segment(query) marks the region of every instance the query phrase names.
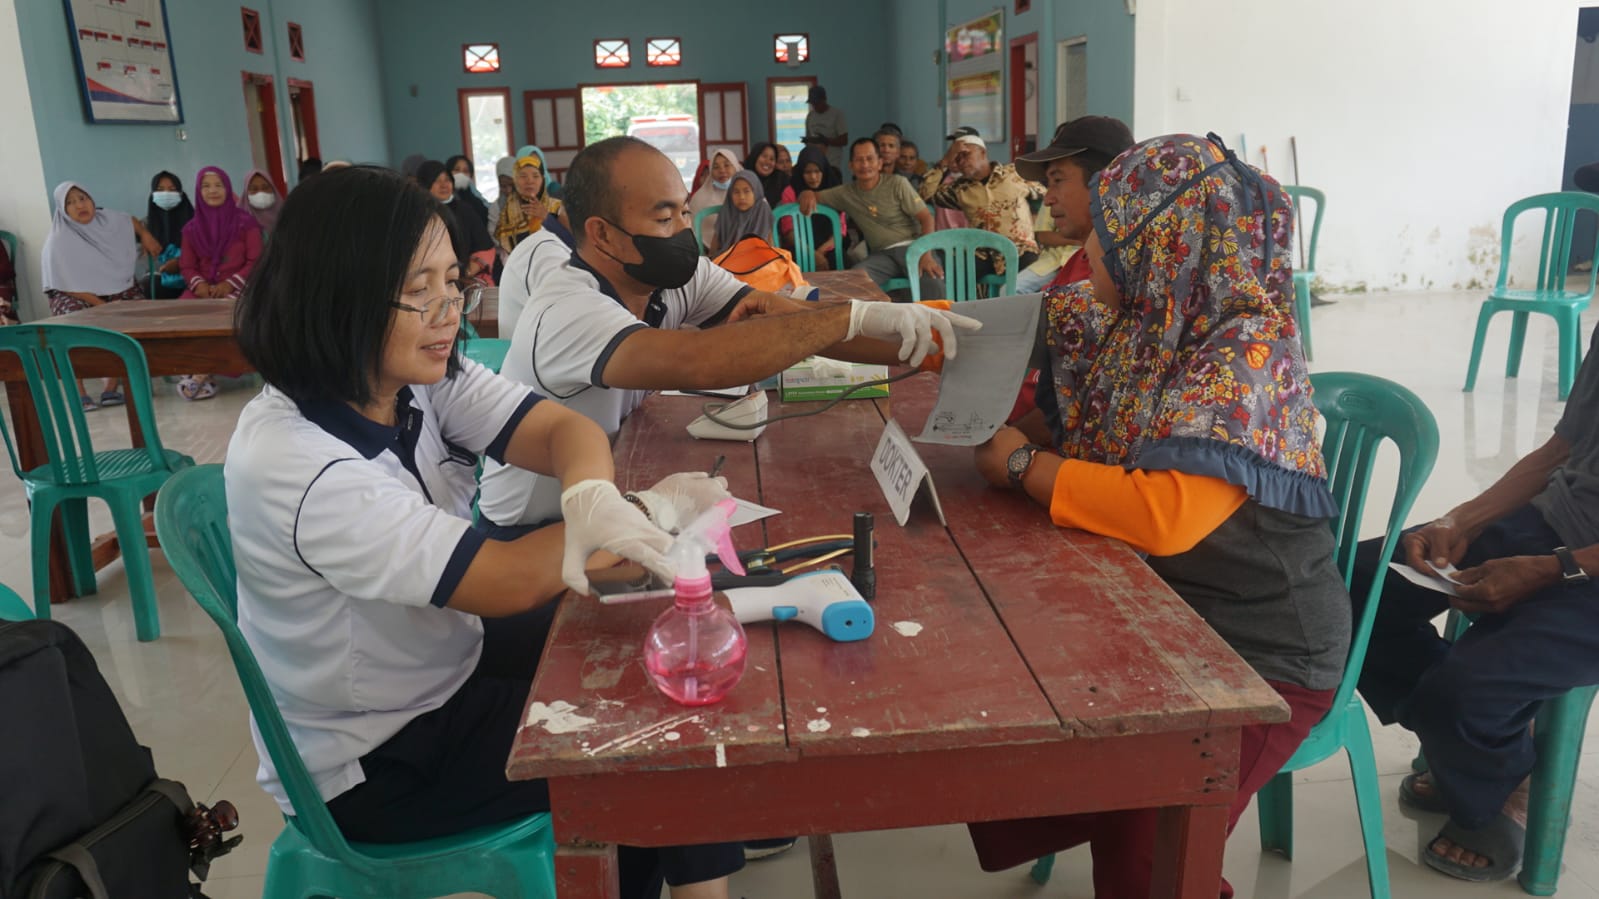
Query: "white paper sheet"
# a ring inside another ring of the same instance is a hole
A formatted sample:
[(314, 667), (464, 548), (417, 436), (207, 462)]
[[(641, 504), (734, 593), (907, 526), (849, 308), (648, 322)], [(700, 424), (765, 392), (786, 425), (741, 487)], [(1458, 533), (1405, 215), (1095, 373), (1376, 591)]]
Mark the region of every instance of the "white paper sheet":
[(776, 515), (781, 514), (780, 510), (760, 505), (746, 500), (735, 498), (737, 507), (729, 520), (730, 527), (734, 527), (755, 522)]
[(1419, 571), (1405, 564), (1397, 562), (1391, 562), (1389, 567), (1416, 585), (1452, 596), (1459, 596), (1457, 583), (1450, 578), (1455, 571), (1452, 565), (1446, 567), (1446, 574)]
[(986, 441), (1003, 425), (1016, 400), (1036, 341), (1038, 318), (1042, 311), (1041, 293), (957, 303), (953, 311), (983, 321), (982, 329), (975, 332), (959, 332), (956, 357), (943, 363), (938, 400), (921, 433), (914, 439), (919, 442), (972, 447)]

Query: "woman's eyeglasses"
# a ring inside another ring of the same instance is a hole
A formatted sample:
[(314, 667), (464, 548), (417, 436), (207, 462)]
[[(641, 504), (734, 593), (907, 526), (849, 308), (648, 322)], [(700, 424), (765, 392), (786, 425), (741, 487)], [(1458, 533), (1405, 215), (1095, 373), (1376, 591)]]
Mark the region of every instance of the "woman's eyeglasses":
[(396, 308), (416, 312), (424, 324), (430, 327), (438, 327), (449, 323), (454, 309), (459, 309), (460, 315), (464, 316), (469, 314), (477, 308), (482, 298), (484, 289), (478, 282), (466, 279), (447, 282), (447, 287), (454, 295), (433, 298), (420, 306), (391, 301), (390, 305)]

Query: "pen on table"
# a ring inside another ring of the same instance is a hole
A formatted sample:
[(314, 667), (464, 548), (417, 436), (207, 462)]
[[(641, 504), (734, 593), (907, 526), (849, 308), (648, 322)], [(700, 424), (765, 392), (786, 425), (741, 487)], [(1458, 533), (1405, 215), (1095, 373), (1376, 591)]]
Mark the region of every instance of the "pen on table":
[(718, 455), (708, 473), (708, 477), (713, 478), (717, 477), (726, 460), (726, 455)]

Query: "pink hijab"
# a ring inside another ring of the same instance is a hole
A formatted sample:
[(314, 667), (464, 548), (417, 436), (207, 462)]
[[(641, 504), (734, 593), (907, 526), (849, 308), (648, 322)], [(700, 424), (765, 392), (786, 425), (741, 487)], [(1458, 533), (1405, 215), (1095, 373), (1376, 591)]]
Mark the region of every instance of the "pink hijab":
[[(255, 218), (240, 208), (227, 174), (218, 167), (208, 166), (199, 170), (195, 179), (194, 196), (195, 215), (183, 229), (182, 236), (187, 245), (202, 260), (202, 268), (207, 271), (206, 280), (212, 282), (217, 280), (228, 247), (251, 228), (258, 228)], [(221, 205), (213, 207), (204, 201), (200, 186), (207, 173), (215, 173), (220, 179), (227, 196)]]
[[(271, 177), (264, 170), (254, 169), (247, 176), (239, 196), (239, 208), (249, 213), (265, 234), (270, 234), (274, 228), (282, 205), (283, 199)], [(256, 176), (260, 176), (269, 186), (274, 198), (273, 204), (265, 209), (257, 209), (249, 203), (249, 186)]]

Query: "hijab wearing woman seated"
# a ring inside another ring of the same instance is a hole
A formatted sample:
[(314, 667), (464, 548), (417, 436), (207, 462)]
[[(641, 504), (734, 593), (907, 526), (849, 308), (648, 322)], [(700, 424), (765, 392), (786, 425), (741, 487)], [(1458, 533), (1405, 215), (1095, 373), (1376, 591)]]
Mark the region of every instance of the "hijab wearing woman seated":
[(275, 226), (282, 204), (282, 200), (275, 185), (265, 171), (257, 169), (251, 171), (246, 180), (244, 194), (240, 197), (239, 207), (250, 214), (266, 235), (270, 235)]
[(708, 176), (702, 185), (695, 191), (690, 199), (690, 210), (696, 213), (704, 209), (725, 204), (727, 190), (732, 185), (733, 176), (741, 170), (742, 165), (732, 151), (725, 148), (718, 148), (713, 152), (709, 161)]
[(726, 199), (716, 221), (716, 247), (724, 251), (745, 236), (754, 235), (768, 242), (772, 241), (773, 223), (772, 210), (762, 194), (760, 182), (754, 171), (742, 170), (735, 175), (728, 190)]
[(1105, 283), (1098, 277), (1047, 294), (1045, 336), (1051, 361), (1038, 393), (1059, 450), (1065, 458), (1214, 477), (1244, 487), (1260, 504), (1305, 517), (1326, 518), (1337, 515), (1316, 433), (1317, 419), (1293, 313), (1291, 250), (1293, 206), (1278, 183), (1238, 160), (1219, 138), (1179, 134), (1147, 140), (1122, 153), (1089, 185), (1094, 232), (1083, 252), (1103, 252)]
[(182, 228), (194, 217), (195, 209), (190, 199), (181, 187), (181, 180), (172, 172), (160, 171), (151, 180), (151, 191), (147, 206), (146, 227), (162, 247), (180, 246)]
[[(56, 186), (54, 193), (55, 208), (51, 229), (42, 251), (42, 281), (44, 289), (70, 293), (87, 293), (99, 296), (114, 296), (130, 288), (134, 282), (134, 272), (139, 249), (133, 219), (130, 214), (102, 209), (96, 205), (88, 191), (76, 182), (66, 181)], [(68, 213), (69, 200), (75, 190), (82, 195), (83, 208), (93, 210), (77, 218)]]
[(777, 169), (777, 146), (768, 142), (756, 144), (744, 162), (744, 168), (755, 172), (758, 177), (769, 206), (775, 207), (781, 203), (781, 195), (789, 180), (789, 175)]

